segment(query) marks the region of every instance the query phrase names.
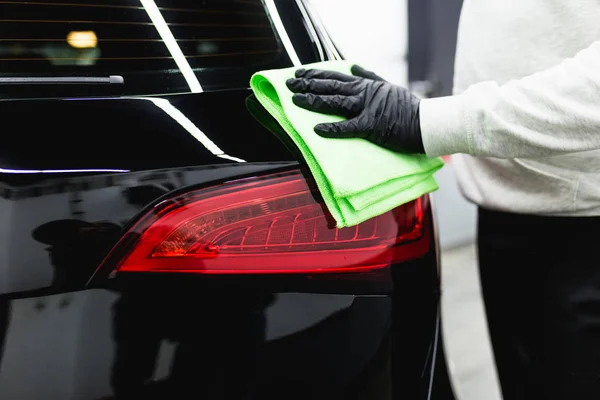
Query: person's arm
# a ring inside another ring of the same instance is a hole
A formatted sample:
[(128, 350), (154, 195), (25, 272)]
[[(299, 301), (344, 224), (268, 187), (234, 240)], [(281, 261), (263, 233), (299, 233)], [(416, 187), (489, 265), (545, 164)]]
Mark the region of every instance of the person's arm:
[(600, 42), (596, 42), (588, 48), (558, 65), (542, 72), (501, 85), (490, 82), (484, 82), (473, 85), (460, 95), (421, 100), (420, 105), (420, 123), (422, 139), (426, 154), (430, 157), (458, 153), (501, 158), (540, 157), (600, 149)]

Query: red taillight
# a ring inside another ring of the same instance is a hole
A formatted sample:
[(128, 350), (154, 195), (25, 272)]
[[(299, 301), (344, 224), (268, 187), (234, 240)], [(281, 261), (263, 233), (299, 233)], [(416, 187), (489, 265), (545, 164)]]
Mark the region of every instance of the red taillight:
[(323, 204), (316, 201), (302, 174), (296, 171), (229, 182), (184, 194), (158, 204), (132, 228), (112, 253), (123, 254), (115, 266), (118, 272), (180, 272), (210, 274), (299, 274), (336, 273), (366, 271), (385, 267), (393, 263), (421, 257), (427, 252), (429, 244), (424, 231), (422, 198), (353, 227), (340, 229), (334, 228)]

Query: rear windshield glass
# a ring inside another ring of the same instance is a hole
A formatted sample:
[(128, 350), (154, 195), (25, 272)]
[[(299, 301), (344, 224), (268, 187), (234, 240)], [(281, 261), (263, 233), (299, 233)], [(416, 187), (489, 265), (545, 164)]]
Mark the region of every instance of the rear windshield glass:
[(190, 92), (195, 85), (200, 84), (203, 90), (211, 90), (247, 87), (251, 74), (258, 70), (291, 66), (291, 62), (278, 36), (266, 7), (260, 0), (112, 0), (8, 1), (0, 0), (0, 76), (97, 76), (120, 75), (125, 78), (125, 94), (154, 94)]

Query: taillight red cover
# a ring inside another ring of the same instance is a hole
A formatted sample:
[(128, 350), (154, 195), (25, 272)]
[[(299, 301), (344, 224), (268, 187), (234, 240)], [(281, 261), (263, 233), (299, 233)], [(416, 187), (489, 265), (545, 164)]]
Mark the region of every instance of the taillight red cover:
[(115, 268), (120, 272), (179, 272), (207, 274), (301, 274), (359, 272), (382, 268), (394, 263), (424, 256), (429, 246), (423, 219), (423, 199), (419, 199), (351, 228), (338, 229), (332, 226), (332, 221), (324, 205), (317, 200), (299, 171), (278, 174), (232, 181), (180, 195), (156, 205), (136, 224), (116, 247), (123, 256)]

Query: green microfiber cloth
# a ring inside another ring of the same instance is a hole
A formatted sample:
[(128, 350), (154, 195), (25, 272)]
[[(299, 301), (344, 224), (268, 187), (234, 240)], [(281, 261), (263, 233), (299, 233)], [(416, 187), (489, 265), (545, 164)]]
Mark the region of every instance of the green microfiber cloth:
[[(321, 137), (314, 132), (314, 126), (320, 123), (343, 121), (343, 117), (321, 114), (305, 110), (293, 104), (292, 99), (293, 93), (286, 87), (286, 79), (293, 78), (297, 67), (284, 69), (261, 71), (251, 77), (250, 85), (257, 99), (264, 107), (280, 124), (299, 149), (312, 173), (326, 205), (340, 228), (356, 225), (415, 199), (439, 188), (432, 174), (443, 166), (443, 162), (440, 158), (431, 159), (423, 155), (406, 155), (384, 149), (363, 139), (330, 139)], [(345, 61), (331, 61), (302, 66), (307, 69), (315, 68), (336, 71), (351, 75), (352, 63)]]

